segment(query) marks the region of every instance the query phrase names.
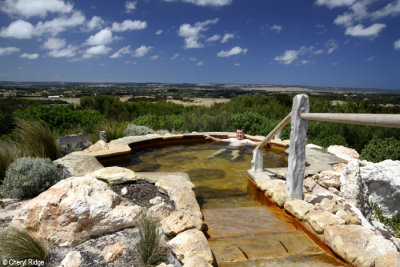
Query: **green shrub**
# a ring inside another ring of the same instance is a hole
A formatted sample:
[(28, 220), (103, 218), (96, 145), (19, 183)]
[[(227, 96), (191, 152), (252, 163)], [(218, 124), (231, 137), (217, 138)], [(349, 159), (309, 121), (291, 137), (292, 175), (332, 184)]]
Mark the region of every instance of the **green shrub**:
[(25, 231), (14, 228), (11, 228), (4, 231), (0, 234), (0, 238), (3, 242), (0, 242), (0, 255), (1, 261), (11, 259), (15, 260), (20, 261), (27, 259), (34, 259), (42, 261), (46, 260), (48, 254), (48, 250), (43, 241), (30, 235), (30, 234)]
[(140, 126), (133, 124), (131, 124), (124, 130), (123, 135), (126, 136), (137, 136), (150, 134), (154, 134), (155, 132), (151, 129), (145, 126)]
[(38, 122), (30, 122), (21, 120), (17, 120), (17, 127), (16, 132), (19, 140), (19, 144), (20, 148), (24, 150), (26, 155), (36, 157), (49, 158), (53, 160), (57, 159), (59, 154), (59, 148), (57, 142), (57, 137), (53, 133), (50, 128), (47, 127)]
[(381, 139), (374, 137), (364, 148), (361, 153), (361, 158), (372, 162), (379, 162), (388, 159), (396, 160), (400, 160), (400, 141), (392, 137), (383, 139)]
[(141, 257), (142, 263), (146, 266), (154, 266), (164, 261), (166, 261), (167, 257), (167, 252), (166, 248), (162, 244), (162, 237), (161, 232), (156, 228), (159, 226), (159, 222), (155, 218), (148, 216), (143, 212), (141, 216), (140, 220), (138, 224), (139, 233), (140, 237), (139, 236), (138, 250)]
[(15, 142), (9, 141), (0, 141), (0, 182), (4, 179), (6, 171), (10, 164), (16, 159), (23, 156), (23, 154), (19, 147)]
[(398, 238), (400, 238), (400, 216), (395, 217), (391, 218), (386, 217), (383, 215), (381, 210), (377, 203), (375, 203), (371, 201), (370, 205), (372, 209), (373, 215), (374, 217), (384, 224), (386, 229), (394, 236)]
[(128, 123), (121, 123), (113, 122), (109, 122), (106, 124), (102, 124), (99, 126), (98, 127), (98, 131), (95, 132), (106, 131), (107, 137), (107, 142), (109, 142), (112, 140), (118, 139), (123, 137), (124, 135), (124, 131), (127, 127)]
[(14, 161), (9, 167), (6, 172), (6, 176), (3, 182), (2, 189), (3, 195), (7, 197), (22, 199), (31, 198), (36, 196), (61, 180), (56, 168), (50, 159), (23, 157)]

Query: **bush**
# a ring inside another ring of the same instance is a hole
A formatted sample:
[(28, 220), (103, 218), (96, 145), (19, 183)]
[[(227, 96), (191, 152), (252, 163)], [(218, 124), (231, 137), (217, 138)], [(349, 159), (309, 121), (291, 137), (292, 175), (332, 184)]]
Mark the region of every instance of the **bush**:
[(38, 122), (30, 122), (21, 120), (17, 120), (17, 127), (16, 132), (18, 137), (20, 149), (26, 150), (25, 154), (30, 156), (35, 157), (49, 158), (53, 160), (57, 159), (59, 154), (59, 148), (57, 142), (57, 137), (53, 133), (50, 128), (47, 127)]
[(379, 162), (388, 159), (396, 160), (400, 160), (400, 141), (399, 141), (392, 137), (383, 139), (381, 139), (374, 137), (364, 148), (361, 153), (361, 158), (372, 162)]
[(139, 237), (138, 249), (142, 262), (146, 266), (154, 266), (166, 260), (167, 258), (167, 251), (165, 247), (161, 244), (162, 238), (161, 232), (157, 228), (159, 223), (154, 217), (148, 216), (143, 212), (139, 221), (138, 226), (140, 238)]
[(154, 134), (155, 132), (151, 129), (145, 126), (140, 126), (133, 124), (131, 124), (124, 130), (123, 135), (124, 136), (137, 136), (149, 134)]
[(23, 156), (23, 154), (16, 143), (11, 141), (0, 141), (0, 182), (4, 179), (6, 171), (10, 164), (16, 159)]
[(35, 259), (43, 261), (47, 258), (48, 254), (48, 250), (44, 244), (44, 242), (32, 236), (25, 231), (14, 228), (10, 228), (0, 234), (0, 238), (2, 241), (0, 244), (0, 254), (1, 262), (11, 259), (15, 260), (20, 261), (27, 259)]
[(2, 189), (3, 195), (6, 197), (22, 199), (31, 198), (36, 196), (61, 180), (61, 178), (51, 160), (49, 159), (27, 157), (23, 157), (14, 161), (9, 167), (6, 172), (6, 176), (3, 182)]

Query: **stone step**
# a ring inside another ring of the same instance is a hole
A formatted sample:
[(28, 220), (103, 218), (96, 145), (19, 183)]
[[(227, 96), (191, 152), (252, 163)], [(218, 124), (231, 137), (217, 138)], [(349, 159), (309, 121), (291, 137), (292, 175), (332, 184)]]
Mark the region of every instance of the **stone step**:
[(258, 206), (254, 207), (225, 208), (213, 209), (208, 209), (202, 210), (204, 215), (205, 223), (208, 228), (207, 234), (209, 235), (210, 240), (224, 238), (232, 238), (249, 237), (262, 236), (270, 234), (278, 234), (296, 232), (296, 229), (294, 225), (277, 217), (268, 211), (266, 207), (262, 206)]

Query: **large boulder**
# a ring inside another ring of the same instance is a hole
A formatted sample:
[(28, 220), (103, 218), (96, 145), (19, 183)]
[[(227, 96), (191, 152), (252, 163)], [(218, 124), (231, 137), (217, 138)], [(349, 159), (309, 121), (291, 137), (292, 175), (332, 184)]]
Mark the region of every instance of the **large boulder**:
[(349, 148), (339, 145), (332, 145), (327, 148), (328, 152), (333, 154), (340, 158), (344, 159), (348, 161), (355, 159), (359, 159), (360, 157), (359, 153), (355, 150), (351, 148)]
[(72, 246), (77, 245), (95, 236), (136, 225), (138, 215), (141, 211), (141, 207), (132, 205), (123, 201), (106, 183), (91, 177), (72, 177), (61, 181), (35, 198), (26, 203), (13, 219), (12, 223), (24, 228), (28, 231), (42, 237), (52, 244), (62, 246)]
[(354, 160), (350, 160), (344, 172), (340, 177), (341, 191), (340, 195), (348, 201), (348, 202), (356, 207), (364, 213), (364, 188), (361, 176), (360, 175), (360, 168), (358, 160), (352, 159)]
[(95, 171), (86, 175), (86, 176), (96, 178), (98, 179), (106, 182), (113, 185), (120, 184), (128, 182), (131, 182), (136, 180), (136, 173), (131, 170), (126, 168), (118, 167), (107, 167)]
[(316, 174), (312, 177), (318, 184), (327, 189), (331, 187), (333, 187), (337, 189), (340, 189), (340, 178), (341, 174), (342, 173), (331, 170), (326, 170), (328, 171), (323, 171), (317, 174)]
[(396, 247), (389, 241), (384, 238), (383, 236), (377, 235), (371, 230), (359, 225), (338, 225), (327, 227), (324, 232), (325, 243), (337, 254), (348, 262), (356, 266), (373, 266), (377, 257), (396, 251)]
[(90, 173), (100, 169), (105, 168), (103, 166), (94, 156), (76, 155), (70, 154), (66, 156), (58, 159), (52, 162), (57, 166), (59, 171), (64, 177), (79, 176), (83, 176)]
[(369, 203), (373, 202), (377, 204), (382, 212), (383, 215), (387, 217), (400, 216), (400, 161), (386, 160), (379, 163), (373, 163), (369, 162), (364, 166), (360, 168), (360, 175), (364, 184), (365, 184), (368, 192), (368, 198), (364, 200)]

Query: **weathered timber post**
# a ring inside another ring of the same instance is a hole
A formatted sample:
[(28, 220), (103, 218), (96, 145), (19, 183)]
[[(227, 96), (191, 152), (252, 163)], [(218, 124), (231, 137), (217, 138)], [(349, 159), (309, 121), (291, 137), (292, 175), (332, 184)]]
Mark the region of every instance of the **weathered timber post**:
[(274, 136), (274, 140), (280, 140), (281, 138), (282, 130), (281, 130)]
[(309, 99), (307, 95), (299, 94), (294, 97), (291, 115), (291, 127), (290, 142), (288, 164), (288, 172), (286, 180), (286, 192), (289, 198), (303, 199), (303, 183), (306, 159), (305, 150), (307, 142), (307, 135), (308, 121), (301, 118), (301, 113), (309, 113)]

